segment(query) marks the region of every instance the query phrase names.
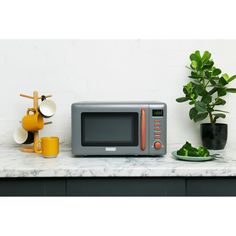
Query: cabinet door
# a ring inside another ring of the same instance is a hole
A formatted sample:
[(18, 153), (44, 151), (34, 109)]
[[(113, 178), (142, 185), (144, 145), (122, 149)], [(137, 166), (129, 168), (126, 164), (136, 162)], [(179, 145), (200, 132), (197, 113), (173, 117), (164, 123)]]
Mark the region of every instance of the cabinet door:
[(185, 178), (167, 178), (157, 177), (153, 178), (147, 177), (140, 177), (136, 178), (128, 177), (116, 177), (94, 178), (88, 177), (90, 178), (67, 178), (66, 191), (68, 196), (181, 196), (185, 195)]
[(1, 179), (0, 180), (0, 196), (61, 196), (65, 195), (65, 179), (63, 178), (3, 178)]
[(236, 196), (236, 178), (234, 177), (224, 177), (226, 178), (218, 177), (210, 177), (212, 178), (204, 177), (196, 177), (191, 178), (187, 178), (186, 183), (186, 194), (190, 196)]

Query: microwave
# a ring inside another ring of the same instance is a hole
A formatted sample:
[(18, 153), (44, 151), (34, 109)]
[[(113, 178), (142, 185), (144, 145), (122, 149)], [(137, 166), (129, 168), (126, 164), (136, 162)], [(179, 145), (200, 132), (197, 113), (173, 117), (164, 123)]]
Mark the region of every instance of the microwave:
[(119, 102), (115, 103), (100, 103), (84, 102), (82, 103), (75, 103), (71, 105), (72, 115), (72, 154), (75, 156), (162, 156), (166, 154), (167, 146), (167, 107), (165, 103), (158, 102), (142, 103), (135, 102), (133, 103), (123, 103)]

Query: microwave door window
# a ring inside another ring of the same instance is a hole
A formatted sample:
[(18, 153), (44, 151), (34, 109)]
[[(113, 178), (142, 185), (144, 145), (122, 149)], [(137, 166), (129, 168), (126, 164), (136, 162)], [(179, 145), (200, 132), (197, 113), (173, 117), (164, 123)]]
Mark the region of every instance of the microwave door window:
[(91, 113), (81, 113), (81, 122), (82, 133), (81, 131), (82, 139), (82, 145), (85, 146), (138, 146), (138, 113), (132, 112), (111, 113), (103, 112), (101, 113), (97, 112)]

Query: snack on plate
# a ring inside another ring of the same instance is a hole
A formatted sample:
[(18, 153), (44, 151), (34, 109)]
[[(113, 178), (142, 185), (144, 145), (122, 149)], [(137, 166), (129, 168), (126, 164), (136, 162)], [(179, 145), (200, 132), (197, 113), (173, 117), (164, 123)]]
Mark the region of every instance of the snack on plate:
[(191, 143), (187, 142), (177, 151), (177, 153), (178, 155), (185, 156), (203, 157), (206, 157), (210, 155), (209, 150), (204, 147), (201, 146), (197, 148), (193, 147), (192, 147)]

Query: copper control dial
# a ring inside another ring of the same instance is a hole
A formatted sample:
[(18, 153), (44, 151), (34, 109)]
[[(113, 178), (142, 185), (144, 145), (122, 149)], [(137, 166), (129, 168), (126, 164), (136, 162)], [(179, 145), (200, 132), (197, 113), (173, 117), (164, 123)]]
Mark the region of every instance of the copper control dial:
[(161, 149), (161, 145), (162, 146), (160, 142), (156, 141), (154, 144), (154, 148), (158, 150)]

